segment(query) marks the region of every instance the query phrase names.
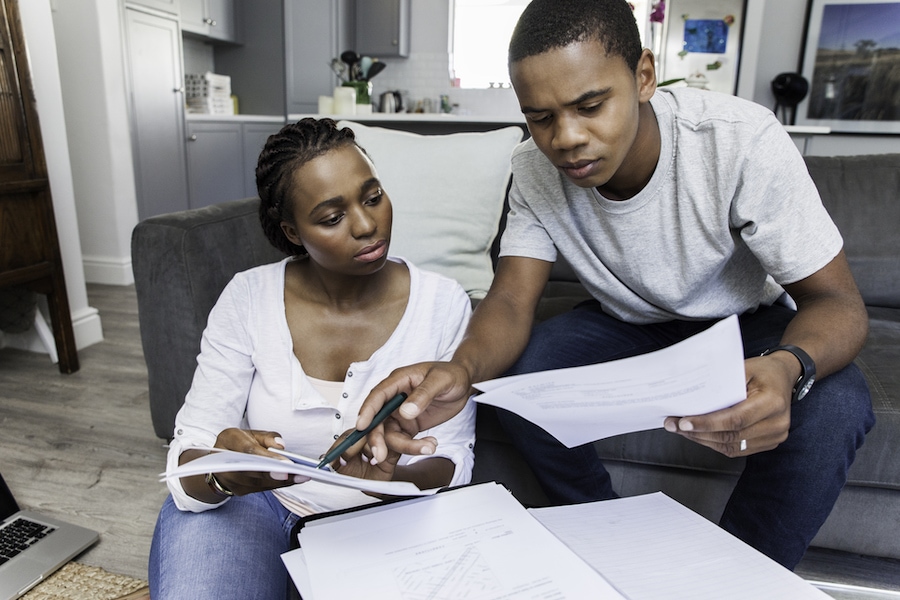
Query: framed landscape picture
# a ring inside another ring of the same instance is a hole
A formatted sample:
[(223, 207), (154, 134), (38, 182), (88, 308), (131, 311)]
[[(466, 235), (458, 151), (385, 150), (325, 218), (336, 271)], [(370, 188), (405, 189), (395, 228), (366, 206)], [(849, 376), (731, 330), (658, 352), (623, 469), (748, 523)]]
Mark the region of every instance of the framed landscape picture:
[(807, 28), (802, 57), (801, 73), (810, 83), (809, 95), (798, 105), (796, 125), (829, 126), (833, 132), (900, 134), (900, 0), (810, 0)]

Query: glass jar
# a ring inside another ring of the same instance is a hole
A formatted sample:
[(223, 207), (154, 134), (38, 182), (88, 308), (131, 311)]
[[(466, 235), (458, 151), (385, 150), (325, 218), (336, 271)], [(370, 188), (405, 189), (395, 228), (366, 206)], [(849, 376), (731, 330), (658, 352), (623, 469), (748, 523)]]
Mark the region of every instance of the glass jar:
[(355, 88), (356, 94), (356, 104), (371, 105), (371, 96), (373, 89), (373, 85), (371, 81), (348, 81), (342, 83), (342, 86)]

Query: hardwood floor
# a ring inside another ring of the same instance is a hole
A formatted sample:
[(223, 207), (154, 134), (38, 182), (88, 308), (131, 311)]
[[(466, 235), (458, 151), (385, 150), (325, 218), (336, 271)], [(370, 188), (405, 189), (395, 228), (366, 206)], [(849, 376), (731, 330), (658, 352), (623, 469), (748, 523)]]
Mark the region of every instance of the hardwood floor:
[[(105, 341), (79, 351), (81, 369), (73, 375), (61, 375), (45, 355), (9, 349), (0, 350), (0, 471), (22, 507), (37, 509), (100, 531), (101, 542), (76, 559), (80, 562), (132, 577), (146, 578), (150, 541), (158, 510), (168, 492), (156, 475), (164, 470), (166, 450), (161, 439), (155, 437), (150, 420), (146, 369), (141, 348), (134, 288), (88, 284), (89, 304), (100, 311)], [(900, 591), (900, 561), (812, 549), (796, 571), (806, 579), (867, 586)]]
[(153, 432), (149, 411), (146, 368), (140, 343), (134, 287), (88, 285), (90, 304), (100, 311), (105, 341), (79, 351), (80, 371), (63, 376), (45, 355), (10, 349), (0, 350), (0, 471), (21, 506), (42, 511), (99, 531), (101, 540), (76, 560), (117, 573), (140, 578), (147, 578), (147, 558), (156, 515), (167, 493), (157, 476), (165, 467), (165, 447)]

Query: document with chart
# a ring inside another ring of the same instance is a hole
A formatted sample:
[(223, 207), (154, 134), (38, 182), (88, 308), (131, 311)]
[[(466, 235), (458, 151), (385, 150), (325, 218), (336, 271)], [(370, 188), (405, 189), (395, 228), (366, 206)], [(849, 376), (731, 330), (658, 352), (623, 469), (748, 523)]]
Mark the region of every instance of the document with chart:
[(619, 434), (663, 427), (665, 417), (704, 414), (732, 406), (746, 398), (743, 349), (737, 317), (731, 315), (708, 329), (672, 346), (647, 354), (599, 364), (506, 377), (478, 383), (473, 386), (483, 393), (473, 396), (474, 401), (506, 409), (540, 426), (569, 448)]
[(549, 600), (620, 599), (621, 595), (599, 574), (528, 513), (506, 488), (493, 482), (446, 491), (430, 496), (310, 521), (299, 532), (300, 549), (284, 554), (283, 559), (304, 600), (332, 598), (365, 598), (369, 600), (395, 600), (399, 598), (490, 600), (515, 599)]

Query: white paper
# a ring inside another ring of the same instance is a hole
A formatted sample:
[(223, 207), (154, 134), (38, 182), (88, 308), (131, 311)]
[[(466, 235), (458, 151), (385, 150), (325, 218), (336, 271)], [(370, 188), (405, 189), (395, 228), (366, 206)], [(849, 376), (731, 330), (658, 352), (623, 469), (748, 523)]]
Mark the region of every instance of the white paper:
[(662, 427), (666, 417), (701, 415), (731, 406), (747, 398), (742, 344), (737, 316), (730, 316), (702, 332), (672, 346), (647, 354), (600, 364), (539, 372), (496, 379), (475, 384), (484, 393), (472, 397), (475, 401), (507, 409), (540, 426), (569, 448), (618, 434)]
[(345, 515), (340, 518), (309, 522), (299, 533), (314, 598), (365, 598), (369, 600), (395, 600), (399, 598), (490, 600), (499, 599), (564, 600), (623, 598), (610, 584), (536, 521), (506, 489), (496, 483), (487, 483)]
[(282, 560), (296, 588), (303, 600), (314, 600), (313, 590), (310, 586), (308, 569), (304, 553), (302, 548), (297, 548), (281, 555)]
[(704, 518), (661, 493), (567, 506), (532, 509), (528, 511), (575, 552), (601, 573), (627, 597), (633, 600), (707, 600), (757, 600), (761, 598), (826, 599), (830, 597), (795, 574)]
[(209, 473), (233, 472), (237, 471), (281, 473), (306, 476), (313, 480), (372, 493), (400, 496), (420, 496), (434, 494), (438, 489), (421, 490), (412, 483), (403, 481), (382, 481), (357, 478), (280, 459), (225, 450), (220, 450), (188, 462), (159, 475), (163, 480)]

